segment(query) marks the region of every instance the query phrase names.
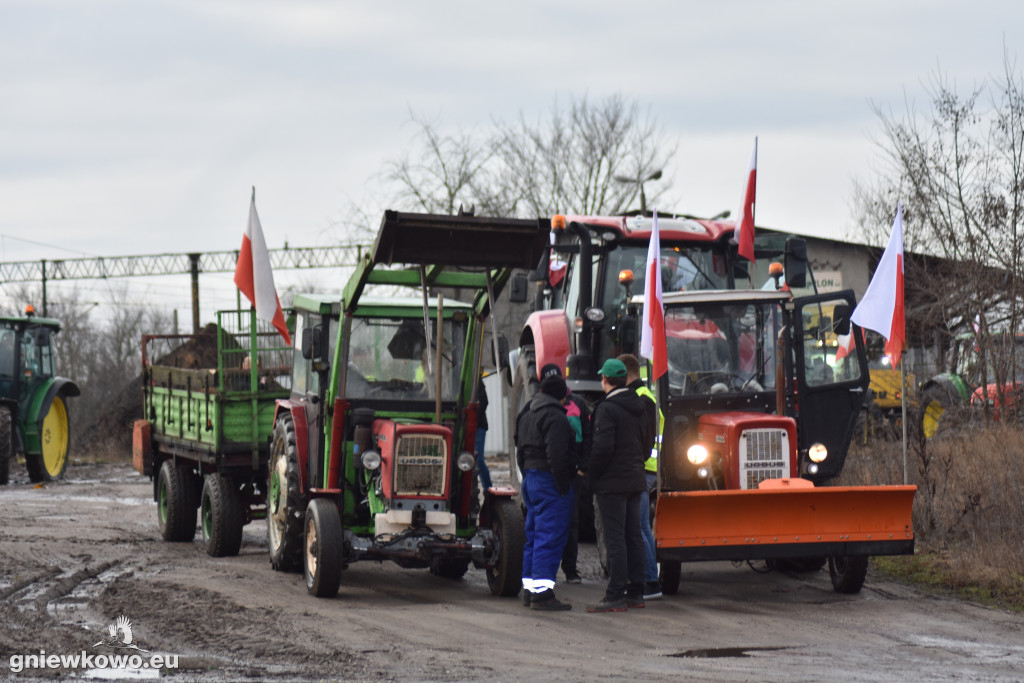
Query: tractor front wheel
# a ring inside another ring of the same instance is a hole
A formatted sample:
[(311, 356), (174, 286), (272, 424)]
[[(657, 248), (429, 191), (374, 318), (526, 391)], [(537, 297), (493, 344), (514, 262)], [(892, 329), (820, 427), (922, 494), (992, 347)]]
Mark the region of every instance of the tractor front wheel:
[(0, 406), (0, 485), (6, 485), (9, 481), (9, 468), (10, 462), (13, 457), (13, 450), (11, 416), (10, 409), (5, 406)]
[(314, 498), (308, 505), (305, 518), (305, 534), (304, 573), (306, 586), (309, 593), (318, 597), (333, 597), (338, 593), (343, 565), (343, 547), (344, 539), (339, 511), (333, 501), (323, 498)]
[(681, 562), (669, 560), (661, 562), (660, 580), (663, 593), (667, 595), (677, 595), (681, 580)]
[(499, 548), (498, 563), (486, 570), (489, 589), (493, 595), (503, 597), (515, 596), (519, 592), (522, 582), (522, 573), (523, 551), (525, 543), (525, 527), (521, 507), (509, 497), (489, 501), (492, 508), (489, 515), (491, 529), (497, 537)]
[(233, 556), (238, 554), (241, 543), (243, 521), (239, 488), (231, 478), (214, 473), (207, 475), (204, 479), (201, 502), (201, 525), (207, 554), (213, 557)]
[(67, 408), (63, 398), (59, 395), (54, 397), (49, 409), (40, 424), (40, 453), (26, 455), (26, 462), (31, 482), (37, 482), (61, 479), (66, 469), (69, 446), (69, 425)]
[(837, 555), (829, 557), (828, 562), (830, 578), (835, 591), (844, 594), (855, 594), (860, 591), (865, 581), (869, 558), (863, 555)]
[(285, 413), (280, 416), (275, 424), (272, 439), (267, 491), (267, 520), (269, 553), (272, 567), (279, 571), (299, 571), (302, 565), (302, 547), (303, 519), (305, 506), (300, 489), (299, 470), (294, 424), (290, 414)]

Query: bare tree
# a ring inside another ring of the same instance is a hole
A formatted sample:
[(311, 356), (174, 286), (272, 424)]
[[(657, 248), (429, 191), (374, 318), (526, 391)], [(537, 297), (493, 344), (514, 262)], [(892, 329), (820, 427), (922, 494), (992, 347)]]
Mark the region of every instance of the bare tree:
[[(514, 123), (497, 121), (489, 135), (461, 131), (446, 134), (435, 124), (413, 115), (412, 120), (420, 128), (413, 149), (387, 165), (382, 177), (397, 186), (397, 199), (407, 207), (437, 213), (456, 213), (460, 207), (475, 207), (478, 213), (506, 216), (538, 217), (560, 212), (587, 214), (613, 214), (627, 211), (640, 194), (640, 180), (665, 167), (675, 154), (675, 145), (666, 143), (659, 127), (651, 117), (642, 115), (638, 106), (617, 95), (595, 104), (586, 97), (571, 99), (567, 109), (554, 104), (548, 117), (531, 124), (523, 112)], [(636, 179), (635, 183), (616, 183), (615, 175)], [(650, 197), (654, 202), (665, 189), (664, 185)]]
[[(864, 236), (872, 243), (883, 244), (899, 199), (905, 204), (905, 248), (909, 252), (905, 265), (908, 330), (940, 330), (939, 348), (944, 348), (952, 335), (975, 329), (981, 349), (1005, 348), (992, 338), (1020, 330), (1022, 307), (1021, 273), (1024, 231), (1024, 87), (1011, 58), (1005, 56), (1002, 75), (962, 95), (948, 78), (935, 74), (927, 84), (932, 109), (922, 117), (909, 104), (902, 115), (876, 108), (882, 131), (878, 144), (885, 164), (874, 182), (857, 186), (854, 203)], [(1014, 363), (1012, 358), (996, 366), (994, 380), (1003, 385)]]

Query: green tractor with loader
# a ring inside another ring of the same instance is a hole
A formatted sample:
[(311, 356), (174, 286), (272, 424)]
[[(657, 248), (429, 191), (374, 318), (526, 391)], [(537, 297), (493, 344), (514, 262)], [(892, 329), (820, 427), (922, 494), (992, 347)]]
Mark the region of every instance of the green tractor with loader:
[(33, 306), (28, 306), (23, 317), (0, 317), (0, 484), (8, 484), (11, 464), (16, 453), (24, 454), (30, 480), (35, 483), (60, 479), (64, 475), (68, 461), (70, 434), (67, 399), (81, 394), (78, 387), (72, 380), (55, 375), (53, 338), (60, 330), (60, 322), (54, 319), (35, 316)]

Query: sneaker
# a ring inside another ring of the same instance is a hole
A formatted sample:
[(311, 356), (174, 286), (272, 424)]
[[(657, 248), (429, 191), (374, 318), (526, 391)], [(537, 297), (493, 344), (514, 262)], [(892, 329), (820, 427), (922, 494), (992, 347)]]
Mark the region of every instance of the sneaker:
[(531, 596), (531, 609), (543, 611), (566, 611), (572, 608), (571, 604), (561, 602), (556, 598), (553, 590), (549, 589)]
[(612, 600), (605, 598), (595, 604), (587, 605), (586, 611), (590, 613), (619, 612), (623, 612), (627, 611), (628, 605), (625, 598), (620, 598)]
[(633, 597), (627, 596), (626, 601), (628, 609), (638, 609), (645, 608), (645, 601), (643, 597)]
[(663, 597), (662, 589), (659, 583), (656, 581), (654, 582), (648, 582), (644, 584), (643, 599), (648, 600), (659, 599)]
[(568, 584), (581, 584), (582, 582), (581, 576), (576, 572), (569, 572), (565, 574), (566, 577), (565, 582)]

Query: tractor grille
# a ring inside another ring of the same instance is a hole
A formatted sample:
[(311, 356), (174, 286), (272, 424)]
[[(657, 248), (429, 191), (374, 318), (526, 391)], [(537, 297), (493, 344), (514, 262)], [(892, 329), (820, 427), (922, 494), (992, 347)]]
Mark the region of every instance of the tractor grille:
[(749, 429), (742, 432), (739, 446), (740, 484), (742, 489), (756, 489), (760, 481), (775, 478), (786, 478), (790, 477), (789, 456), (789, 436), (787, 430), (777, 429)]
[(440, 435), (408, 435), (399, 437), (397, 448), (394, 475), (394, 492), (396, 496), (417, 495), (442, 496), (445, 492), (448, 457), (446, 439)]

